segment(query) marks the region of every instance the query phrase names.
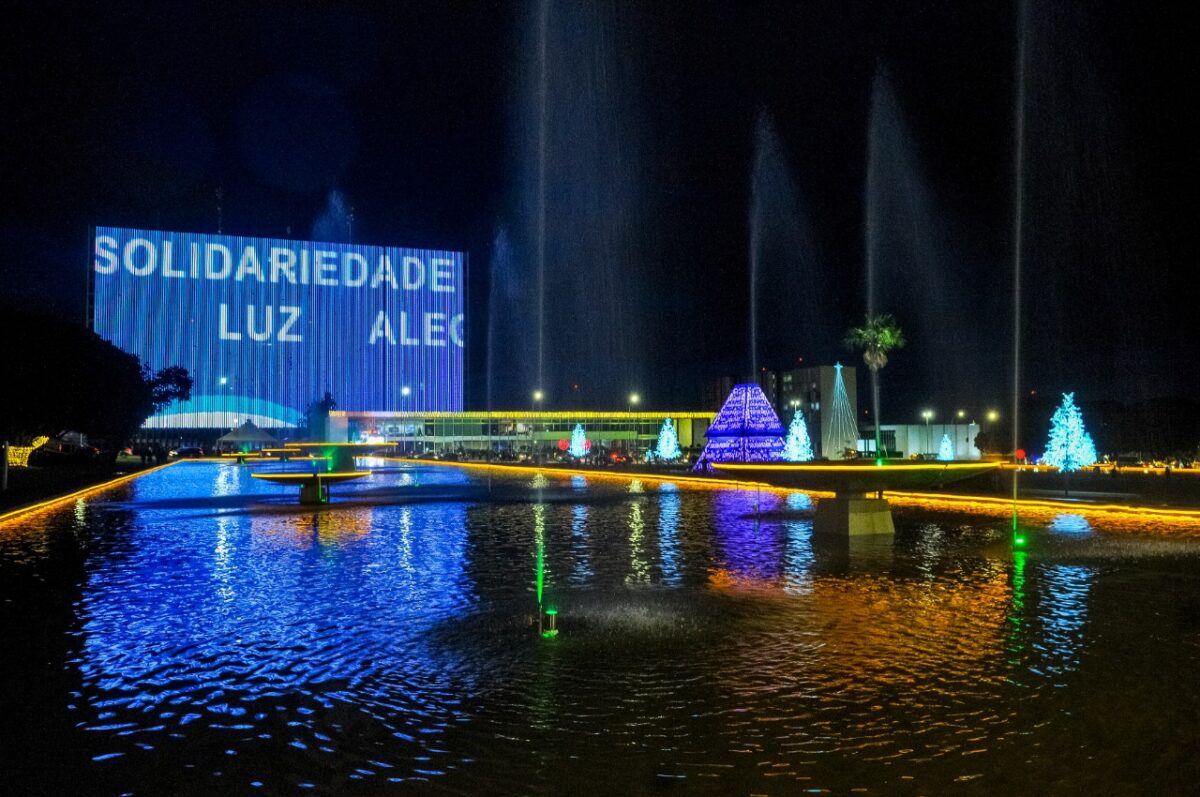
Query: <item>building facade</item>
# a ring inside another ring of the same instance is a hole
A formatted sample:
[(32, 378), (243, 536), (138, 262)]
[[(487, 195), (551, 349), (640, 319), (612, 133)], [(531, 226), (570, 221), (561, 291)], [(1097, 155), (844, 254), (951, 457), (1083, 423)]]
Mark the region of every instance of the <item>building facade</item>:
[(642, 457), (655, 446), (665, 420), (672, 419), (682, 450), (697, 450), (705, 444), (705, 432), (715, 416), (713, 412), (664, 411), (660, 412), (531, 411), (422, 412), (360, 412), (335, 410), (329, 414), (327, 439), (339, 442), (386, 442), (398, 444), (400, 452), (414, 454), (460, 451), (477, 455), (490, 451), (501, 457), (546, 457), (565, 450), (577, 425), (582, 425), (593, 451), (618, 452), (626, 456)]

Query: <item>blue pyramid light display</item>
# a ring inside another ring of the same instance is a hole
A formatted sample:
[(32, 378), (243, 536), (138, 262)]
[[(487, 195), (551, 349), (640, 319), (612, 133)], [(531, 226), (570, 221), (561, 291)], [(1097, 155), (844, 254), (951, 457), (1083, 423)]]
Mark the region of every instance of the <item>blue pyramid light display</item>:
[(700, 462), (767, 462), (782, 461), (785, 431), (773, 408), (758, 384), (740, 384), (735, 386), (706, 432), (707, 442)]
[(954, 449), (953, 444), (948, 434), (943, 434), (941, 439), (937, 456), (937, 460), (942, 461), (950, 461), (954, 460)]

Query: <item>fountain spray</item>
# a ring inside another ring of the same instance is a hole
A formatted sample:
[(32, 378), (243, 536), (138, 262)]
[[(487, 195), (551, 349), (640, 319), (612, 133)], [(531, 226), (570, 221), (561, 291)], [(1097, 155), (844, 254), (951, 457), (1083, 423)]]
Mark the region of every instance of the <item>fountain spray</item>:
[(1013, 273), (1013, 407), (1012, 411), (1013, 477), (1012, 533), (1014, 545), (1025, 545), (1025, 536), (1019, 529), (1018, 506), (1018, 472), (1020, 373), (1021, 287), (1023, 220), (1023, 203), (1025, 66), (1027, 25), (1027, 1), (1022, 0), (1019, 6), (1015, 109), (1014, 202)]

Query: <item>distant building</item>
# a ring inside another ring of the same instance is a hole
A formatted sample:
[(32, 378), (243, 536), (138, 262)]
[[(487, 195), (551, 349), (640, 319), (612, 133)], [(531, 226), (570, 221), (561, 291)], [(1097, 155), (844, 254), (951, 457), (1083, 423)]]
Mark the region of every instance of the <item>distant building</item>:
[[(803, 409), (814, 446), (814, 454), (820, 458), (840, 458), (845, 443), (836, 438), (845, 437), (845, 432), (839, 433), (835, 430), (838, 426), (832, 404), (837, 376), (837, 366), (817, 366), (780, 372), (778, 376), (778, 401), (776, 405), (785, 424), (789, 423), (797, 409)], [(848, 402), (848, 413), (853, 418), (854, 440), (858, 439), (857, 428), (858, 410), (856, 369), (851, 366), (843, 366), (841, 372)]]
[(720, 409), (732, 391), (733, 387), (737, 382), (733, 376), (725, 376), (707, 380), (703, 383), (701, 393), (701, 406), (706, 410), (710, 410), (714, 413)]
[(327, 439), (334, 442), (397, 443), (399, 452), (409, 454), (453, 451), (479, 455), (490, 450), (502, 458), (520, 455), (542, 458), (565, 450), (577, 424), (582, 424), (589, 441), (601, 449), (643, 454), (655, 445), (665, 419), (672, 418), (680, 447), (697, 450), (707, 442), (705, 434), (716, 414), (712, 412), (678, 411), (513, 411), (422, 412), (350, 411), (334, 410), (329, 413)]
[[(954, 460), (977, 460), (981, 458), (981, 452), (975, 445), (976, 436), (980, 433), (980, 425), (974, 422), (944, 424), (881, 424), (881, 435), (884, 447), (891, 456), (910, 457), (916, 453), (930, 459), (936, 457), (943, 435), (948, 435), (953, 446)], [(860, 442), (860, 450), (865, 454), (870, 455), (874, 446), (873, 436)]]
[(760, 387), (770, 403), (778, 412), (781, 407), (780, 379), (781, 373), (762, 368), (756, 376), (754, 380)]

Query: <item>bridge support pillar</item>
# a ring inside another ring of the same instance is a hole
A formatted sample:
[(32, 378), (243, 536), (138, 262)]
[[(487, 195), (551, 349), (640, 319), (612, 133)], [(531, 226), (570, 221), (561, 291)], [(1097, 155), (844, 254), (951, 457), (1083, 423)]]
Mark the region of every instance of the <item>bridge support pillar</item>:
[(302, 484), (299, 499), (301, 504), (323, 504), (328, 503), (329, 499), (328, 487), (321, 483), (319, 479), (315, 478)]
[(861, 494), (839, 494), (832, 498), (819, 498), (813, 528), (814, 534), (827, 537), (844, 537), (875, 535), (894, 535), (894, 524), (887, 499), (867, 497)]

